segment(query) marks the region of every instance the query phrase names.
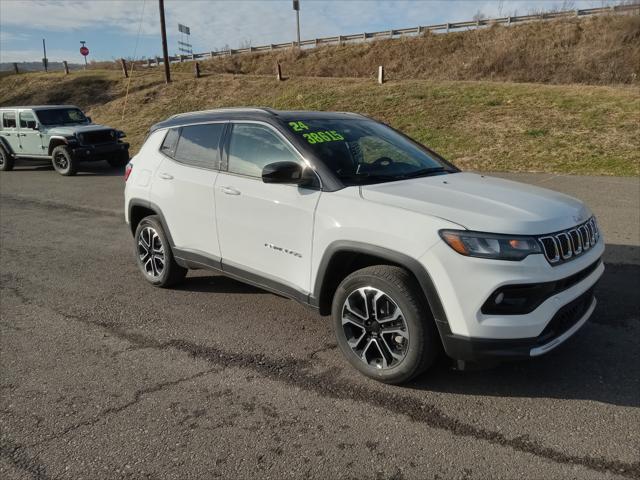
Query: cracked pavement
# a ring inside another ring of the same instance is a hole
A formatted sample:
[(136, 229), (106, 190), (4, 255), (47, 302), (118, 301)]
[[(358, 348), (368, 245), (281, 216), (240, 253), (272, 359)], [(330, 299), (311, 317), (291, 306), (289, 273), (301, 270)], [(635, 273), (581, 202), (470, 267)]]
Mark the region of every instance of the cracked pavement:
[(597, 291), (599, 303), (593, 319), (567, 344), (543, 358), (466, 372), (454, 371), (446, 360), (411, 384), (399, 388), (364, 379), (343, 360), (335, 346), (330, 321), (291, 301), (204, 271), (191, 272), (185, 284), (173, 290), (154, 289), (141, 280), (132, 257), (132, 240), (121, 216), (123, 182), (120, 173), (96, 164), (74, 179), (60, 177), (48, 167), (24, 168), (0, 174), (0, 477), (9, 479), (194, 478), (342, 478), (357, 479), (518, 478), (640, 478), (640, 339), (638, 284), (640, 278), (639, 179), (532, 175), (503, 175), (583, 197), (597, 214), (608, 244), (607, 271)]

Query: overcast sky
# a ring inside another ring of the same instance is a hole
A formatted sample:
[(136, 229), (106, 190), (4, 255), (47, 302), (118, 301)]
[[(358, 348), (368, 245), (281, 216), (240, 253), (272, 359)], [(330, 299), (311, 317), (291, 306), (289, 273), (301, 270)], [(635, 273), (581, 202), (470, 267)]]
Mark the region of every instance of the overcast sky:
[[(42, 57), (42, 38), (46, 38), (48, 57), (52, 61), (82, 62), (79, 52), (80, 41), (84, 39), (91, 51), (89, 59), (106, 60), (123, 57), (155, 56), (161, 53), (158, 0), (0, 0), (0, 62), (39, 61)], [(617, 2), (608, 0), (339, 0), (300, 0), (302, 39), (458, 21), (471, 19), (478, 10), (488, 17), (521, 14), (534, 10), (568, 7), (573, 8), (591, 8)], [(260, 45), (295, 40), (295, 18), (291, 0), (165, 0), (170, 55), (177, 53), (179, 34), (177, 26), (179, 22), (191, 27), (191, 42), (196, 53), (222, 48), (226, 45), (236, 48), (243, 44)]]

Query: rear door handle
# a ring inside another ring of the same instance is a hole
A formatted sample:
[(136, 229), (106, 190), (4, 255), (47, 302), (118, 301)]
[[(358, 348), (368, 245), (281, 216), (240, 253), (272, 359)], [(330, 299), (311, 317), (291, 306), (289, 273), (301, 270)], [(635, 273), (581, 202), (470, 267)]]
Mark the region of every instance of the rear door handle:
[(240, 191), (232, 187), (221, 186), (220, 188), (223, 193), (230, 195), (240, 195), (241, 193)]
[(160, 173), (159, 176), (162, 179), (168, 180), (172, 180), (174, 177), (171, 175), (167, 173)]

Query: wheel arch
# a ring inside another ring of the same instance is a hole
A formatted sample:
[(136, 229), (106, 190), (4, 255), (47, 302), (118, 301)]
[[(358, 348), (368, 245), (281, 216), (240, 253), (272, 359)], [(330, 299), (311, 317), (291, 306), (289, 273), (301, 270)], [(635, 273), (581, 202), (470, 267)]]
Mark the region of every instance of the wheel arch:
[(15, 153), (9, 144), (4, 138), (0, 137), (0, 146), (11, 156), (13, 156)]
[(346, 241), (336, 241), (329, 245), (323, 256), (318, 269), (313, 295), (313, 302), (318, 308), (321, 315), (329, 315), (331, 311), (331, 305), (334, 293), (342, 280), (353, 271), (373, 265), (382, 264), (398, 266), (404, 268), (411, 273), (421, 287), (435, 320), (441, 336), (450, 331), (448, 321), (437, 290), (428, 272), (418, 261), (403, 253), (381, 247), (358, 242)]
[(132, 235), (134, 235), (139, 224), (145, 217), (152, 215), (158, 216), (163, 229), (172, 248), (175, 247), (165, 219), (159, 206), (151, 202), (134, 199), (129, 202), (128, 209), (130, 230)]
[(49, 140), (48, 151), (48, 155), (51, 156), (54, 149), (59, 146), (64, 145), (68, 145), (68, 142), (66, 138), (58, 136), (52, 136)]

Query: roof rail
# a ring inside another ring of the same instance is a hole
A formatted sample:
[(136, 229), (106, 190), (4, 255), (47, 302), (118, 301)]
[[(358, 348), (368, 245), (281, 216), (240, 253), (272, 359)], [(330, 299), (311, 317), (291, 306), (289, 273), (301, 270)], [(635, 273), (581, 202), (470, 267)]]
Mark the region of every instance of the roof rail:
[(225, 107), (223, 108), (213, 109), (197, 111), (181, 113), (173, 115), (168, 119), (174, 119), (196, 115), (202, 114), (223, 112), (234, 111), (242, 112), (243, 111), (261, 111), (273, 115), (277, 115), (275, 110), (270, 108), (262, 107)]

